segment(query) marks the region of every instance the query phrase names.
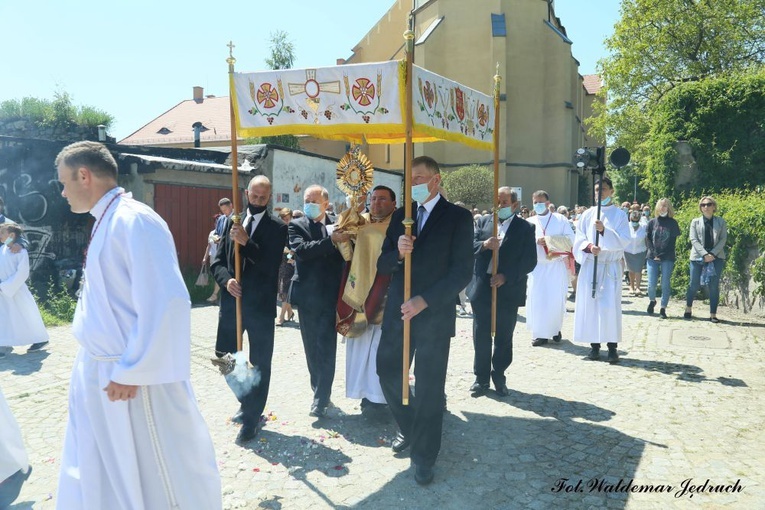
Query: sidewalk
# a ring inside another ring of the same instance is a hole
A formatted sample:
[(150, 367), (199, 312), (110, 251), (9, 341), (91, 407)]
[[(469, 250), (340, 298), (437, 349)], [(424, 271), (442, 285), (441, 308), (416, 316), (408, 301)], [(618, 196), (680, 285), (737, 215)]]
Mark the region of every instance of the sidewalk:
[[(619, 348), (622, 359), (619, 365), (582, 360), (589, 347), (570, 343), (574, 313), (567, 314), (562, 343), (533, 348), (521, 316), (515, 333), (514, 361), (507, 373), (510, 396), (472, 398), (467, 390), (473, 382), (471, 318), (457, 318), (458, 336), (453, 339), (447, 384), (448, 412), (445, 416), (443, 443), (432, 486), (416, 486), (408, 457), (396, 458), (388, 448), (397, 428), (387, 416), (372, 420), (361, 416), (358, 403), (344, 397), (345, 345), (339, 345), (333, 404), (326, 419), (308, 417), (311, 395), (300, 335), (295, 324), (277, 329), (268, 423), (257, 439), (244, 448), (233, 444), (239, 427), (228, 422), (238, 405), (223, 379), (210, 363), (217, 323), (217, 307), (194, 308), (192, 315), (192, 381), (214, 442), (223, 481), (224, 508), (312, 509), (331, 508), (463, 509), (468, 508), (761, 508), (765, 501), (765, 371), (762, 364), (765, 341), (765, 317), (743, 317), (722, 306), (719, 325), (702, 319), (682, 320), (682, 303), (671, 301), (667, 320), (645, 316), (646, 299), (624, 296), (624, 338)], [(52, 328), (48, 351), (28, 355), (20, 348), (0, 362), (0, 384), (23, 430), (34, 471), (13, 509), (53, 509), (65, 425), (69, 375), (77, 347), (68, 327)], [(686, 478), (693, 485), (735, 485), (732, 493), (679, 494)], [(624, 492), (649, 485), (667, 492)], [(694, 313), (705, 316), (703, 303), (697, 303)]]

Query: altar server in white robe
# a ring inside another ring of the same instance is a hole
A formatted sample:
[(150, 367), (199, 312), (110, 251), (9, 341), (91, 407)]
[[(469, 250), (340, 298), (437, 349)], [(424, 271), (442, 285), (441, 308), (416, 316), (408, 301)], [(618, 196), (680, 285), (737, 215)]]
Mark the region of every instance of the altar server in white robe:
[[(595, 183), (595, 197), (601, 187), (601, 219), (597, 220), (597, 207), (591, 207), (582, 214), (576, 233), (573, 250), (576, 259), (581, 265), (577, 286), (577, 297), (575, 307), (574, 330), (573, 341), (579, 343), (589, 343), (592, 347), (586, 359), (596, 360), (600, 359), (600, 344), (606, 342), (608, 347), (608, 361), (613, 364), (618, 362), (617, 343), (621, 340), (622, 328), (621, 293), (624, 248), (631, 240), (627, 215), (617, 206), (613, 204), (613, 186), (610, 179), (604, 176)], [(593, 274), (595, 270), (595, 256), (597, 256), (596, 294), (593, 299), (592, 292)], [(596, 230), (601, 233), (595, 245)]]
[(561, 328), (565, 316), (569, 277), (569, 265), (574, 266), (569, 257), (575, 236), (567, 217), (549, 210), (549, 194), (540, 189), (532, 195), (533, 205), (536, 215), (526, 220), (535, 227), (537, 265), (529, 275), (528, 286), (526, 327), (531, 333), (533, 346), (545, 345), (551, 338), (557, 342), (561, 340)]
[(106, 147), (96, 142), (78, 142), (64, 148), (55, 160), (63, 195), (75, 213), (91, 212), (94, 222), (85, 259), (84, 277), (73, 323), (73, 333), (81, 347), (75, 360), (70, 386), (69, 415), (62, 458), (56, 507), (62, 510), (99, 510), (218, 509), (222, 506), (220, 479), (211, 438), (197, 405), (190, 382), (190, 300), (179, 269), (173, 239), (165, 222), (151, 209), (117, 186), (117, 164)]
[(23, 484), (31, 474), (31, 469), (23, 442), (21, 431), (9, 407), (1, 390), (0, 391), (0, 509), (4, 509), (10, 506), (17, 497)]
[(30, 269), (28, 251), (23, 248), (14, 253), (13, 247), (18, 246), (22, 235), (22, 230), (18, 225), (11, 223), (0, 224), (0, 325), (0, 357), (4, 357), (14, 346), (33, 344), (29, 347), (28, 352), (38, 351), (48, 343), (49, 337), (35, 300), (25, 282), (28, 278)]

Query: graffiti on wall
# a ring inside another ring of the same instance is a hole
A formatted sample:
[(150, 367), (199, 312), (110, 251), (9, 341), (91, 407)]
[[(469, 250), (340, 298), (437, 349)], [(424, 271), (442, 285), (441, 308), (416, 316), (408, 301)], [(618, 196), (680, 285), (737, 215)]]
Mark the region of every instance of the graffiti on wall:
[(53, 164), (56, 155), (60, 149), (59, 145), (42, 143), (32, 147), (26, 144), (0, 144), (0, 196), (5, 203), (4, 214), (10, 219), (20, 224), (29, 243), (29, 252), (31, 279), (34, 284), (41, 283), (44, 287), (50, 279), (57, 283), (68, 283), (66, 275), (72, 276), (81, 265), (83, 249), (87, 241), (86, 234), (90, 216), (72, 214), (66, 201), (61, 195), (61, 186), (56, 177)]

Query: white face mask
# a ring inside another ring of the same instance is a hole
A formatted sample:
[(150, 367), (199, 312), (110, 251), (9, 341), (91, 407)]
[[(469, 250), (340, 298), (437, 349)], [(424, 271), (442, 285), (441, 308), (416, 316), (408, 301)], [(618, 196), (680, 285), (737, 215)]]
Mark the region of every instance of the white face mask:
[(669, 214), (666, 212), (661, 212), (660, 215), (660, 217), (665, 217)]

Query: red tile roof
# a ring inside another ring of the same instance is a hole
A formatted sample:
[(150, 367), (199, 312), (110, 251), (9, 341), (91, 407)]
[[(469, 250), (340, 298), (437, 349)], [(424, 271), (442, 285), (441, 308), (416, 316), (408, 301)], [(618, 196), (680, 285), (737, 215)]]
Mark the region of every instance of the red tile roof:
[(198, 101), (192, 99), (183, 101), (117, 143), (129, 145), (156, 145), (194, 143), (194, 131), (193, 124), (200, 121), (206, 129), (201, 132), (200, 142), (229, 141), (231, 137), (229, 97), (208, 97)]
[(595, 74), (591, 74), (589, 75), (583, 75), (583, 85), (585, 89), (588, 94), (595, 94), (599, 92), (602, 87), (602, 83), (600, 75)]

